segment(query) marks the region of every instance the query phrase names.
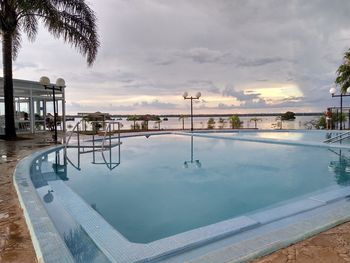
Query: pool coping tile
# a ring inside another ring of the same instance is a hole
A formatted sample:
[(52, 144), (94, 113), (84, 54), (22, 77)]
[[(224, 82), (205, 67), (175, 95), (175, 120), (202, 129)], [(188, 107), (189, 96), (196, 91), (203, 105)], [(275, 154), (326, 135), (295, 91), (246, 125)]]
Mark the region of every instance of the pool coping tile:
[(23, 210), (24, 216), (29, 230), (36, 255), (39, 262), (45, 262), (49, 263), (58, 262), (62, 262), (66, 263), (75, 262), (69, 250), (56, 229), (41, 201), (30, 178), (30, 168), (34, 159), (38, 157), (42, 154), (57, 149), (56, 147), (40, 151), (39, 151), (23, 159), (18, 163), (14, 172), (14, 183), (18, 196), (20, 204)]

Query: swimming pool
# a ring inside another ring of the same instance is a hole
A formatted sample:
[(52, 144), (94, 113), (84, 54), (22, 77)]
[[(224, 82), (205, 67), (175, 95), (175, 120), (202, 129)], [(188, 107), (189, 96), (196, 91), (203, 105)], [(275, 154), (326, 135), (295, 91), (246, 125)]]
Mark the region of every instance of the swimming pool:
[[(107, 262), (114, 259), (112, 252), (106, 252), (87, 223), (82, 221), (86, 218), (98, 218), (98, 230), (111, 225), (116, 231), (115, 236), (121, 244), (127, 255), (128, 246), (141, 251), (122, 262), (152, 259), (192, 246), (199, 245), (207, 241), (213, 241), (234, 232), (255, 227), (264, 221), (263, 211), (316, 196), (330, 189), (340, 189), (350, 185), (350, 150), (336, 148), (332, 149), (301, 146), (268, 144), (184, 135), (169, 134), (145, 137), (123, 138), (120, 153), (117, 147), (103, 156), (100, 152), (77, 154), (77, 149), (58, 149), (35, 158), (31, 168), (31, 178), (38, 193), (55, 225), (70, 251), (77, 262), (85, 262), (81, 259), (89, 258), (93, 262)], [(76, 248), (82, 239), (89, 252), (87, 256)], [(86, 207), (82, 212), (87, 214), (80, 218), (78, 204)]]
[[(295, 141), (310, 142), (314, 142), (321, 143), (327, 139), (334, 137), (342, 133), (342, 131), (334, 130), (335, 131), (321, 130), (306, 130), (308, 131), (300, 130), (274, 130), (276, 131), (270, 130), (260, 131), (248, 130), (232, 132), (227, 132), (218, 130), (214, 133), (220, 134), (220, 136), (231, 137), (242, 137), (258, 139), (265, 139), (282, 140)], [(348, 139), (341, 141), (345, 143), (349, 144), (350, 140)]]

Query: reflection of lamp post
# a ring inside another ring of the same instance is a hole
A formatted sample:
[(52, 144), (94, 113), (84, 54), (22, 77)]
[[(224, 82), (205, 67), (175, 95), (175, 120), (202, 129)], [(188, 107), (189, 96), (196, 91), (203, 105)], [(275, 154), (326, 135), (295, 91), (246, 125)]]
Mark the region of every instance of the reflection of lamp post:
[(199, 99), (201, 97), (201, 93), (199, 92), (198, 91), (195, 97), (190, 96), (189, 97), (187, 92), (184, 92), (183, 97), (186, 101), (186, 99), (190, 99), (191, 101), (191, 132), (193, 132), (193, 100), (195, 99)]
[(336, 182), (340, 185), (349, 185), (350, 183), (350, 159), (343, 154), (340, 148), (339, 153), (334, 151), (330, 149), (327, 149), (330, 151), (334, 153), (339, 156), (339, 157), (338, 161), (331, 161), (328, 167), (330, 172), (334, 173), (335, 175)]
[(202, 165), (199, 160), (193, 160), (193, 136), (191, 136), (191, 160), (189, 161), (185, 161), (184, 164), (184, 168), (188, 168), (189, 166), (189, 164), (196, 164), (194, 165), (198, 168), (201, 168), (201, 164)]
[(65, 87), (65, 83), (64, 79), (60, 78), (59, 77), (56, 81), (56, 85), (52, 85), (50, 84), (50, 80), (48, 77), (44, 76), (40, 78), (40, 84), (44, 86), (46, 88), (44, 89), (49, 89), (53, 91), (53, 101), (54, 119), (54, 132), (55, 130), (54, 138), (54, 142), (57, 143), (57, 125), (56, 106), (56, 102), (55, 91), (61, 91), (63, 90), (61, 89)]
[(340, 94), (339, 95), (335, 95), (336, 91), (336, 89), (337, 88), (333, 87), (329, 91), (333, 98), (334, 97), (340, 97), (340, 118), (339, 117), (338, 121), (340, 120), (340, 130), (342, 130), (343, 118), (342, 114), (342, 110), (343, 106), (342, 107), (343, 97), (345, 97), (350, 96), (350, 94), (346, 94), (346, 93), (350, 93), (350, 87), (347, 89), (345, 93), (340, 92)]
[(55, 192), (52, 190), (48, 190), (48, 193), (44, 195), (43, 199), (45, 202), (46, 203), (50, 203), (52, 202), (54, 198), (52, 192)]

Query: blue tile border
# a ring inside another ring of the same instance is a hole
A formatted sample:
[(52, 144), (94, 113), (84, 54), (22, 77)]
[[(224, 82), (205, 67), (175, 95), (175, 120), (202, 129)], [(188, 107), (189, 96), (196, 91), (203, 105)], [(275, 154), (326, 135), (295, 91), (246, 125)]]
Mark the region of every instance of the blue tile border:
[(45, 262), (50, 263), (59, 262), (66, 263), (75, 262), (69, 250), (60, 236), (46, 211), (46, 210), (41, 201), (30, 178), (30, 168), (34, 159), (35, 159), (44, 153), (50, 152), (63, 147), (55, 147), (49, 149), (43, 150), (35, 153), (23, 159), (18, 163), (14, 172), (14, 183), (24, 215), (32, 240), (34, 248), (38, 261), (39, 262)]

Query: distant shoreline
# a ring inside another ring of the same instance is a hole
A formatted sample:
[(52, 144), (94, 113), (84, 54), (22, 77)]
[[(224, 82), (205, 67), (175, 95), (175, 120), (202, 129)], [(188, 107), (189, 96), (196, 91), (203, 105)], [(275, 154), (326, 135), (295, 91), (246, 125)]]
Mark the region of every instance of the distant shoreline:
[[(267, 116), (265, 117), (274, 116), (278, 116), (284, 113), (254, 113), (240, 114), (236, 114), (232, 113), (234, 114), (194, 114), (193, 117), (229, 117), (233, 115), (235, 115), (241, 117), (262, 117)], [(319, 112), (314, 112), (310, 113), (295, 113), (295, 116), (321, 116), (325, 113)], [(112, 114), (110, 115), (114, 118), (127, 118), (127, 117), (136, 115), (138, 116), (143, 115), (145, 114)], [(188, 114), (149, 114), (152, 115), (156, 115), (160, 117), (179, 117), (183, 115), (187, 116), (191, 116)], [(83, 116), (76, 114), (78, 115), (67, 115), (65, 116), (70, 117), (79, 118)]]

